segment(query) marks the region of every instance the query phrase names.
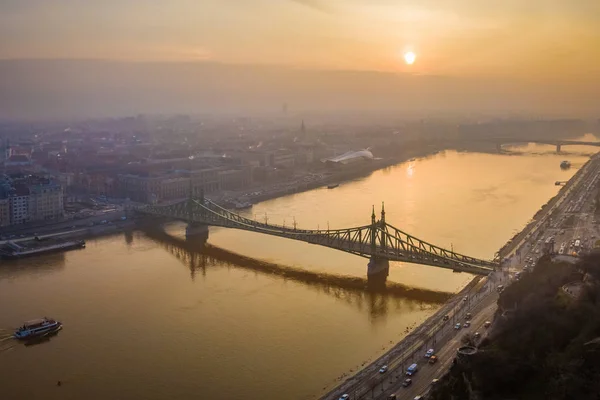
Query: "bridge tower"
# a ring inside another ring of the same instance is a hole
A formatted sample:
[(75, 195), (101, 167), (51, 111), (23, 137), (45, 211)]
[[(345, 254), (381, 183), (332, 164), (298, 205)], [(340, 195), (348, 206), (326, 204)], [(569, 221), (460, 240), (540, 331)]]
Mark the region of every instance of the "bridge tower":
[(387, 246), (385, 214), (384, 206), (382, 203), (381, 219), (377, 221), (373, 205), (373, 209), (371, 219), (371, 257), (367, 267), (367, 277), (369, 281), (385, 281), (389, 273), (389, 261), (387, 258), (375, 255), (379, 244), (380, 250), (386, 251), (386, 246)]
[(559, 142), (556, 146), (556, 152), (559, 153), (561, 152), (561, 145)]
[[(195, 221), (194, 208), (195, 202), (193, 190), (193, 181), (190, 169), (190, 174), (189, 195), (187, 203), (188, 224), (186, 228), (186, 238), (198, 237), (202, 238), (205, 243), (208, 238), (208, 225), (200, 223)], [(203, 203), (204, 201), (204, 192), (202, 187), (200, 193), (200, 197), (198, 200)]]

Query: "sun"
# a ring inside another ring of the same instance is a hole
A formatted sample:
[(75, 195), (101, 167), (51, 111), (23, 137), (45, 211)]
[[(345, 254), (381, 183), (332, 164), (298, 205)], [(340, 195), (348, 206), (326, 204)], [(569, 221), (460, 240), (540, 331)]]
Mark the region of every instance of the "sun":
[(411, 65), (415, 62), (416, 58), (416, 56), (414, 52), (410, 51), (406, 52), (405, 52), (403, 57), (406, 64)]

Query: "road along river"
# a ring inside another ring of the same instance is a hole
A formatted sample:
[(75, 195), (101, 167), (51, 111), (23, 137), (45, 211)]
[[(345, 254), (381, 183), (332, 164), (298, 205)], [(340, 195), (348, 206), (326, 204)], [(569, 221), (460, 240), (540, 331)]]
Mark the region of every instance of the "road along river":
[[(224, 229), (211, 229), (209, 243), (217, 247), (204, 255), (192, 245), (138, 232), (90, 240), (85, 250), (0, 264), (0, 337), (25, 320), (45, 315), (60, 319), (66, 328), (49, 341), (27, 346), (9, 339), (0, 342), (0, 394), (1, 398), (92, 399), (159, 399), (314, 398), (389, 348), (440, 307), (450, 292), (459, 291), (472, 277), (432, 267), (391, 263), (389, 290), (372, 293), (365, 288), (366, 260), (333, 250), (283, 239)], [(395, 166), (330, 190), (324, 188), (272, 200), (254, 206), (246, 215), (292, 226), (295, 220), (299, 228), (349, 227), (369, 223), (371, 207), (385, 201), (388, 222), (427, 241), (476, 257), (489, 258), (559, 190), (553, 182), (567, 180), (588, 157), (555, 155), (552, 147), (523, 148), (521, 154), (503, 155), (447, 152)], [(166, 229), (177, 238), (182, 236), (182, 225), (173, 224)], [(567, 158), (575, 165), (570, 171), (559, 170), (560, 161)]]

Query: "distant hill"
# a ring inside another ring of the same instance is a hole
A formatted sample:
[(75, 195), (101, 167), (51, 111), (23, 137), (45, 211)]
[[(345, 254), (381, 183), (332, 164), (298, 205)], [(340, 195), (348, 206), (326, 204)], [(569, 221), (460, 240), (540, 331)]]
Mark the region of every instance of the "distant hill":
[(222, 64), (210, 62), (129, 62), (90, 60), (0, 60), (0, 117), (36, 118), (57, 117), (91, 117), (125, 115), (143, 113), (252, 112), (277, 112), (285, 102), (291, 110), (321, 110), (328, 112), (345, 110), (388, 111), (404, 114), (442, 111), (467, 113), (476, 112), (519, 112), (552, 113), (562, 115), (591, 113), (597, 110), (600, 90), (592, 90), (593, 81), (588, 88), (560, 87), (553, 83), (536, 85), (496, 78), (457, 78), (386, 73), (382, 72), (305, 70), (272, 66)]

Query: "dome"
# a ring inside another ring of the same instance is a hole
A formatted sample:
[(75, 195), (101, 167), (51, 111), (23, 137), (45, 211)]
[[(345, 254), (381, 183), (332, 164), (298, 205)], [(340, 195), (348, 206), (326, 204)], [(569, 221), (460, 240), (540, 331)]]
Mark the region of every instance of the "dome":
[(360, 160), (371, 160), (374, 158), (372, 153), (368, 150), (361, 150), (357, 151), (350, 151), (338, 156), (330, 158), (324, 160), (324, 162), (336, 163), (340, 163), (345, 164)]

